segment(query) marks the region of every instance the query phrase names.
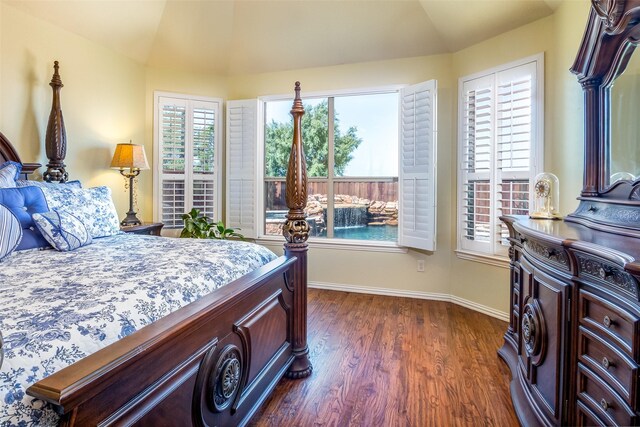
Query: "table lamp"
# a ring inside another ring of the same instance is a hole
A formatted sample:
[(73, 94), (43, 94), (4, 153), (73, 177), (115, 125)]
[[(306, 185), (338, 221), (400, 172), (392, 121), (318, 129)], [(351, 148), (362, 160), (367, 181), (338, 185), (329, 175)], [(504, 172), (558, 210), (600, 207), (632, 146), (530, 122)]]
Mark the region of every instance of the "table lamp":
[(146, 157), (143, 145), (132, 144), (132, 142), (117, 144), (116, 149), (110, 167), (118, 169), (123, 176), (129, 179), (129, 210), (121, 223), (122, 226), (127, 226), (140, 225), (141, 221), (137, 218), (136, 213), (133, 209), (134, 178), (138, 176), (141, 170), (145, 170), (150, 169)]

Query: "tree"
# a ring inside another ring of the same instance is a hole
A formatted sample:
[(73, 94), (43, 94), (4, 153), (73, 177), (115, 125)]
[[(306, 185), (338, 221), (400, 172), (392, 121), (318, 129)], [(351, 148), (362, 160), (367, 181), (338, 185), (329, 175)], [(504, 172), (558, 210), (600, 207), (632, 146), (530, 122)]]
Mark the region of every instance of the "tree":
[[(324, 101), (316, 106), (306, 107), (306, 112), (302, 120), (302, 132), (306, 163), (309, 177), (324, 177), (328, 175), (328, 102)], [(266, 175), (274, 177), (284, 177), (286, 174), (293, 135), (293, 122), (282, 123), (273, 120), (266, 126)], [(335, 113), (334, 124), (334, 175), (342, 176), (346, 167), (353, 158), (352, 152), (363, 142), (357, 135), (357, 127), (350, 127), (343, 135), (340, 130), (338, 115)]]

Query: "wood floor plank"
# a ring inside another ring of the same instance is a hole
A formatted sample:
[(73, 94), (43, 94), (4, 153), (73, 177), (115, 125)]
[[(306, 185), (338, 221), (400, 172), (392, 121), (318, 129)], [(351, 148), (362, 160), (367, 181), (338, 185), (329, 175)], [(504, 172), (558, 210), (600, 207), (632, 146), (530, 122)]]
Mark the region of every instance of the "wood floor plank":
[(308, 328), (310, 354), (314, 369), (312, 376), (302, 380), (282, 380), (271, 397), (252, 421), (253, 426), (518, 426), (509, 395), (510, 373), (496, 353), (501, 344), (506, 323), (452, 303), (309, 289)]

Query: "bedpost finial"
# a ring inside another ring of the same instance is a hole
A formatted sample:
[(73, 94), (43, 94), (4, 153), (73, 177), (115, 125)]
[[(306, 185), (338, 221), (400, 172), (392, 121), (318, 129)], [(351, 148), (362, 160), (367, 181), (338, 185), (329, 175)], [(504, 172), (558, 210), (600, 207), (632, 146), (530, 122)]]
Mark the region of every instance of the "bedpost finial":
[(291, 112), (291, 114), (298, 113), (304, 114), (304, 109), (300, 95), (301, 88), (300, 87), (300, 82), (296, 80), (295, 85), (295, 95), (293, 105)]
[(59, 63), (58, 61), (54, 61), (54, 73), (51, 80), (50, 85), (54, 88), (58, 87), (62, 87), (64, 86), (62, 83), (59, 73)]

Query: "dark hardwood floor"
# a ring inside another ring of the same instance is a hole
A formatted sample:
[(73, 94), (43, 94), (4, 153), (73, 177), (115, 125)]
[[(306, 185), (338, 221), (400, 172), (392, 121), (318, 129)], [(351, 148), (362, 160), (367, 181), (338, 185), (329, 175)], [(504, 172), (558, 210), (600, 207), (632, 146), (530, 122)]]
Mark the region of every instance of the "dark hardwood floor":
[(314, 371), (311, 377), (303, 380), (282, 380), (271, 397), (251, 422), (255, 426), (518, 426), (509, 395), (510, 373), (496, 353), (501, 344), (506, 323), (451, 303), (310, 289), (309, 294), (308, 315), (308, 337)]

